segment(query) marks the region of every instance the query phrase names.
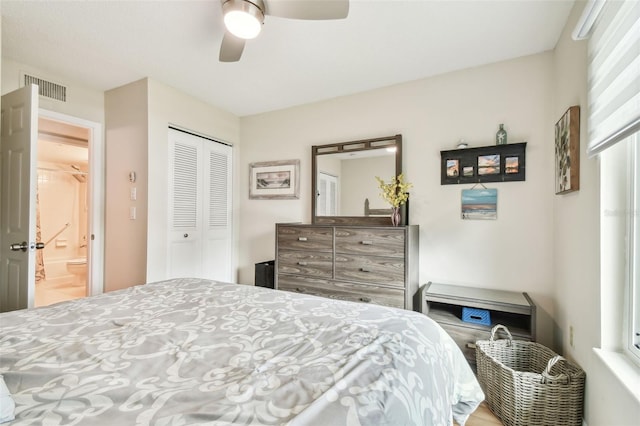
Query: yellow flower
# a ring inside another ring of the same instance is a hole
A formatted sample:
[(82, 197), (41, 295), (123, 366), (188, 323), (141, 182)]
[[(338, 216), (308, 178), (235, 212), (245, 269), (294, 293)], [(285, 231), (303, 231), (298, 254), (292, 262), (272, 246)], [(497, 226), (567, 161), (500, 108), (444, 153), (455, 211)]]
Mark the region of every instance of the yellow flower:
[(378, 176), (375, 177), (379, 184), (381, 191), (380, 196), (395, 208), (399, 207), (407, 201), (409, 195), (407, 191), (412, 187), (412, 183), (405, 182), (403, 173), (393, 178), (388, 184)]

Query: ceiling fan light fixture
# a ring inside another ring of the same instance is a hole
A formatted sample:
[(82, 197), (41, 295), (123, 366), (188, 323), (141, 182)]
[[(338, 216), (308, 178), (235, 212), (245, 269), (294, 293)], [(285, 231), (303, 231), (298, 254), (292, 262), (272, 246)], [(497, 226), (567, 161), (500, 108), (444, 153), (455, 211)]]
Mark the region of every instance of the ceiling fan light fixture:
[(262, 1), (256, 0), (255, 3), (247, 0), (228, 0), (223, 5), (224, 22), (226, 27), (229, 32), (237, 37), (244, 39), (253, 39), (260, 33), (262, 25), (264, 21), (264, 5)]

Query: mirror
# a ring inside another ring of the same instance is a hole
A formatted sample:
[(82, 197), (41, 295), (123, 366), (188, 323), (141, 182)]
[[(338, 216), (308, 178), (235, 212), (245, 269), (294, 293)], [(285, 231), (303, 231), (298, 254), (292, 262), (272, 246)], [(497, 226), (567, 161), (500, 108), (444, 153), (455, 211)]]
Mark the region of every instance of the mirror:
[(312, 223), (323, 223), (375, 224), (390, 225), (390, 207), (380, 196), (380, 191), (376, 177), (377, 176), (388, 182), (392, 178), (402, 173), (402, 135), (316, 146), (312, 146), (312, 194)]

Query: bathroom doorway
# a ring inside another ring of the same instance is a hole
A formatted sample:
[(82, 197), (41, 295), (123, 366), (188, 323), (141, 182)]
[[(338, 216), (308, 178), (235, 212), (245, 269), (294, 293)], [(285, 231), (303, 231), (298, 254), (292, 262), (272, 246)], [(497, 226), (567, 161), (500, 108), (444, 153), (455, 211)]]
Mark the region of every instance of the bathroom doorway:
[(91, 237), (89, 224), (91, 203), (89, 183), (90, 171), (90, 156), (92, 128), (46, 117), (41, 114), (38, 121), (37, 188), (36, 218), (37, 240), (45, 244), (44, 249), (37, 252), (35, 306), (44, 306), (63, 301), (85, 297), (91, 293), (90, 285), (88, 248)]

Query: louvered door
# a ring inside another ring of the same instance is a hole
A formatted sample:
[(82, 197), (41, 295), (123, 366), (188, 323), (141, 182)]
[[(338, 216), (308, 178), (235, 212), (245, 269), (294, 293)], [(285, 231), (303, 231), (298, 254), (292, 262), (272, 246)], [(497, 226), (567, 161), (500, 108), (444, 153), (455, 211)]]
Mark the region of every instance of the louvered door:
[(170, 142), (169, 217), (169, 232), (167, 274), (168, 278), (183, 277), (199, 277), (215, 279), (223, 281), (232, 281), (231, 184), (231, 147), (181, 131), (169, 129)]
[(203, 261), (204, 277), (229, 282), (233, 281), (232, 276), (232, 259), (231, 195), (231, 148), (226, 145), (205, 140), (203, 144), (203, 172), (204, 177), (203, 200), (203, 228), (204, 234)]

